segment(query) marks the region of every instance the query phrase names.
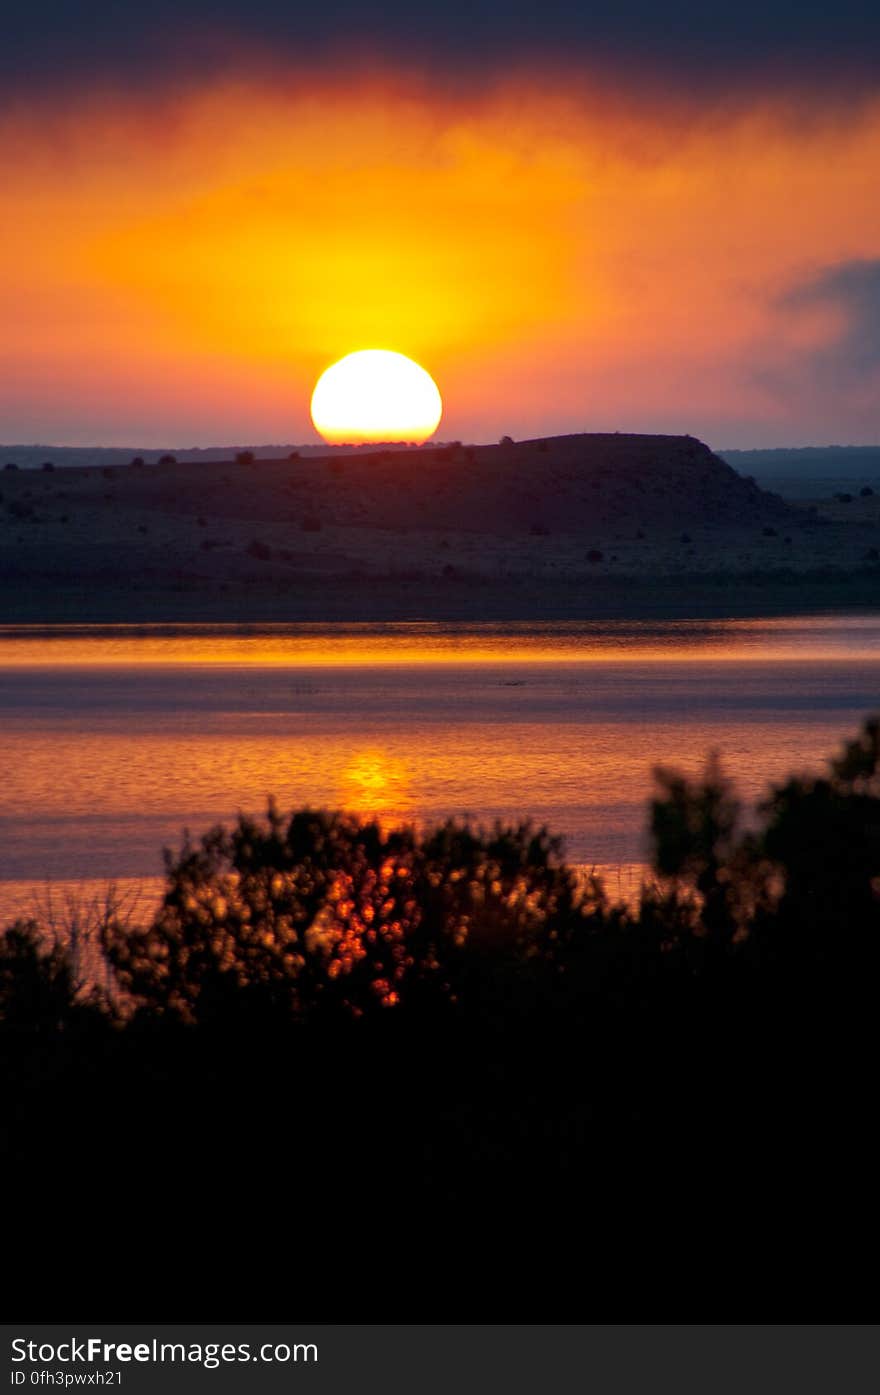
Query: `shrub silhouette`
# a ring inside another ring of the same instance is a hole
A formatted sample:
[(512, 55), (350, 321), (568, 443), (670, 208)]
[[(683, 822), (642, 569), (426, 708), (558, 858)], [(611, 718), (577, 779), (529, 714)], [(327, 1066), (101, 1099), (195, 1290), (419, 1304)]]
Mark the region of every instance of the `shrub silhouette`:
[(558, 843), (527, 824), (483, 834), (451, 821), (422, 839), (411, 828), (384, 833), (378, 824), (349, 814), (303, 811), (285, 820), (271, 804), (263, 821), (240, 816), (232, 831), (217, 827), (194, 845), (186, 844), (177, 859), (166, 854), (168, 889), (153, 925), (136, 932), (111, 924), (104, 929), (106, 952), (120, 985), (148, 1011), (192, 1022), (208, 1020), (248, 1004), (299, 1015), (340, 1008), (357, 1017), (377, 1009), (429, 998), (455, 1001), (466, 979), (467, 961), (489, 956), (509, 965), (539, 954), (554, 957), (573, 916), (597, 912), (596, 902), (578, 913), (577, 878), (558, 861)]
[(677, 878), (698, 897), (691, 928), (698, 938), (730, 948), (746, 945), (757, 963), (789, 975), (841, 973), (845, 977), (877, 965), (880, 918), (880, 720), (873, 717), (830, 763), (827, 776), (794, 777), (774, 788), (760, 809), (764, 824), (752, 833), (740, 830), (740, 809), (729, 781), (723, 776), (717, 757), (711, 758), (702, 781), (692, 783), (676, 772), (657, 771), (659, 797), (653, 802), (651, 823), (655, 866), (661, 876)]
[[(770, 870), (765, 852), (753, 836), (741, 833), (741, 806), (731, 781), (724, 775), (717, 752), (711, 753), (701, 779), (694, 782), (677, 771), (659, 766), (655, 771), (656, 794), (651, 804), (650, 823), (654, 869), (662, 879), (673, 879), (685, 893), (665, 902), (677, 932), (673, 939), (679, 944), (682, 922), (698, 947), (701, 959), (731, 950), (770, 895)], [(651, 914), (656, 920), (659, 905), (653, 904)]]
[(880, 908), (880, 720), (872, 717), (855, 740), (846, 743), (840, 755), (832, 760), (827, 776), (793, 778), (775, 790), (762, 808), (767, 820), (763, 836), (763, 850), (784, 872), (784, 887), (777, 909), (775, 928), (792, 960), (799, 961), (806, 955), (812, 962), (828, 966), (834, 963), (851, 973), (857, 964), (876, 963)]
[(67, 949), (56, 942), (46, 940), (33, 922), (18, 921), (0, 934), (0, 1023), (4, 1033), (11, 1032), (18, 1036), (44, 1035), (69, 1030), (85, 1021), (97, 1008), (96, 992), (83, 992), (75, 979)]
[(264, 821), (241, 816), (231, 832), (219, 827), (165, 862), (169, 887), (155, 923), (138, 933), (107, 925), (104, 948), (122, 987), (150, 1010), (198, 1022), (219, 1015), (245, 1000), (300, 1015), (323, 1009), (343, 1009), (355, 1015), (432, 995), (454, 1000), (462, 985), (463, 958), (490, 955), (511, 961), (552, 952), (577, 905), (576, 876), (558, 862), (558, 843), (527, 825), (482, 834), (452, 822), (421, 840), (411, 828), (384, 834), (379, 824), (341, 813), (300, 812), (285, 820), (271, 804)]

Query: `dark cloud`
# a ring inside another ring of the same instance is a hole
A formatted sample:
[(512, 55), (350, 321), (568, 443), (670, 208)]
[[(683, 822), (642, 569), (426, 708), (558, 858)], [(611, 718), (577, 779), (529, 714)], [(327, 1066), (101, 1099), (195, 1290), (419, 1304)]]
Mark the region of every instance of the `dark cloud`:
[(880, 258), (844, 262), (827, 269), (785, 295), (782, 308), (795, 312), (828, 305), (842, 312), (845, 328), (830, 342), (810, 354), (812, 368), (836, 385), (857, 385), (872, 377), (880, 368)]
[(44, 91), (62, 85), (162, 79), (268, 54), (283, 61), (314, 62), (342, 53), (389, 60), (410, 59), (427, 68), (489, 71), (519, 61), (580, 61), (615, 75), (635, 67), (671, 76), (686, 72), (693, 83), (750, 83), (764, 75), (834, 85), (874, 82), (880, 30), (880, 9), (875, 0), (841, 0), (833, 6), (813, 0), (743, 0), (738, 4), (707, 4), (705, 0), (541, 0), (435, 0), (431, 3), (395, 0), (368, 5), (362, 0), (328, 0), (303, 6), (287, 0), (153, 0), (149, 6), (117, 0), (54, 0), (43, 4), (5, 0), (0, 71), (5, 90)]
[[(772, 342), (756, 353), (746, 377), (750, 387), (759, 389), (773, 401), (777, 430), (776, 437), (780, 442), (829, 440), (875, 442), (880, 432), (880, 259), (848, 260), (826, 268), (785, 293), (776, 303), (782, 316), (781, 343), (790, 345), (781, 353), (779, 343)], [(791, 347), (787, 332), (802, 316), (831, 309), (837, 326), (811, 347)]]

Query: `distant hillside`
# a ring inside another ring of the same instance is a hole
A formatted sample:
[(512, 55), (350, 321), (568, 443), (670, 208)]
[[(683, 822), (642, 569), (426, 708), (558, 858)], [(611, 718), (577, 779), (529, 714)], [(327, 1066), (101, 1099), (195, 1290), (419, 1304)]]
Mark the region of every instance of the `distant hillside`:
[(795, 507), (741, 475), (695, 438), (615, 434), (568, 436), (486, 446), (459, 445), (234, 461), (208, 457), (155, 464), (0, 470), (0, 622), (17, 618), (222, 619), (466, 615), (472, 618), (594, 613), (608, 595), (618, 611), (658, 604), (654, 584), (677, 587), (678, 604), (687, 611), (700, 584), (740, 605), (739, 585), (774, 577), (802, 602), (804, 578), (867, 577), (859, 594), (874, 598), (880, 577), (880, 492), (820, 509)]
[[(542, 528), (555, 532), (595, 534), (598, 528), (637, 526), (649, 520), (653, 527), (777, 521), (788, 513), (785, 505), (746, 481), (697, 440), (687, 437), (598, 434), (557, 437), (488, 446), (451, 446), (421, 449), (414, 458), (384, 451), (341, 460), (305, 460), (298, 469), (272, 463), (251, 467), (254, 488), (248, 508), (264, 507), (269, 518), (279, 485), (289, 497), (306, 499), (324, 520), (342, 525), (456, 529), (481, 533), (526, 532)], [(199, 488), (195, 476), (190, 487)]]
[[(90, 467), (126, 465), (136, 457), (153, 466), (165, 455), (173, 455), (177, 461), (191, 463), (233, 460), (241, 451), (250, 451), (259, 460), (286, 459), (293, 451), (303, 458), (358, 455), (373, 456), (380, 448), (383, 453), (419, 450), (419, 454), (444, 447), (445, 442), (421, 448), (392, 443), (384, 446), (351, 446), (331, 447), (321, 443), (297, 444), (250, 444), (207, 447), (164, 447), (160, 448), (87, 446), (79, 447), (33, 444), (0, 445), (0, 468), (9, 461), (24, 469), (40, 468), (47, 461), (58, 467)], [(845, 479), (880, 479), (880, 450), (879, 446), (840, 446), (717, 451), (717, 456), (742, 475), (771, 480), (793, 478), (828, 480), (838, 476)], [(575, 437), (547, 438), (558, 441), (615, 439), (615, 437)], [(683, 438), (623, 436), (625, 440), (671, 440)]]
[[(245, 463), (219, 459), (204, 451), (194, 460), (179, 456), (171, 463), (64, 470), (63, 483), (76, 489), (79, 500), (158, 512), (168, 517), (210, 512), (213, 517), (276, 522), (287, 513), (298, 522), (298, 508), (311, 513), (325, 526), (460, 530), (479, 533), (530, 532), (537, 529), (595, 534), (597, 528), (629, 526), (745, 525), (776, 522), (787, 515), (786, 504), (747, 481), (700, 442), (690, 437), (599, 434), (566, 436), (488, 446), (444, 445), (403, 452), (385, 449), (355, 454), (257, 458)], [(1, 471), (0, 483), (15, 484), (15, 472)], [(114, 494), (107, 495), (107, 479), (114, 480)]]
[[(359, 453), (376, 447), (351, 446), (333, 447), (323, 444), (297, 445), (289, 443), (268, 445), (229, 445), (209, 447), (166, 447), (158, 448), (89, 446), (79, 447), (34, 444), (0, 445), (0, 469), (9, 461), (24, 469), (41, 468), (46, 461), (60, 468), (126, 465), (138, 457), (148, 464), (155, 464), (165, 455), (172, 455), (180, 462), (212, 461), (219, 459), (232, 460), (241, 451), (249, 451), (261, 459), (287, 458), (293, 451), (304, 457)], [(406, 450), (414, 448), (404, 445), (390, 444), (383, 448), (390, 450)]]
[(745, 450), (723, 450), (718, 455), (739, 472), (746, 475), (753, 474), (756, 478), (783, 479), (787, 477), (823, 480), (839, 477), (843, 479), (880, 479), (880, 445), (874, 446), (839, 446)]

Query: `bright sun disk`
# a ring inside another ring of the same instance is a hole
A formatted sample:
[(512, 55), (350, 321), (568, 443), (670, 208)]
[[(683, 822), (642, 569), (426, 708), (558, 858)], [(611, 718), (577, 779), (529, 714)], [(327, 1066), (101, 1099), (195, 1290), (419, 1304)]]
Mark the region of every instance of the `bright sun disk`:
[(318, 380), (311, 399), (311, 416), (316, 430), (329, 444), (355, 444), (373, 442), (423, 442), (437, 430), (442, 413), (442, 401), (436, 385), (428, 372), (406, 355), (387, 350), (371, 349), (350, 353), (326, 369)]

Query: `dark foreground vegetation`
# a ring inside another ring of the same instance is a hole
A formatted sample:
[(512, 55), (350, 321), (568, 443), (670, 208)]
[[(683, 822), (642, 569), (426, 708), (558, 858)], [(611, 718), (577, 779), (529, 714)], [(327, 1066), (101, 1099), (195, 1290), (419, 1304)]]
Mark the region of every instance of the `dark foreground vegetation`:
[(454, 822), (423, 835), (316, 811), (243, 819), (168, 858), (167, 894), (153, 922), (141, 928), (108, 915), (89, 939), (60, 942), (36, 924), (16, 924), (1, 937), (0, 991), (7, 1265), (25, 1299), (77, 1316), (85, 1299), (111, 1316), (349, 1319), (852, 1318), (867, 1316), (873, 1293), (857, 1254), (871, 1255), (876, 1186), (876, 1012), (880, 894), (880, 723), (872, 720), (820, 778), (795, 778), (770, 793), (756, 828), (743, 829), (736, 797), (714, 760), (699, 783), (660, 770), (650, 818), (657, 878), (637, 910), (609, 903), (600, 886), (566, 867), (556, 841), (529, 826), (478, 831)]

